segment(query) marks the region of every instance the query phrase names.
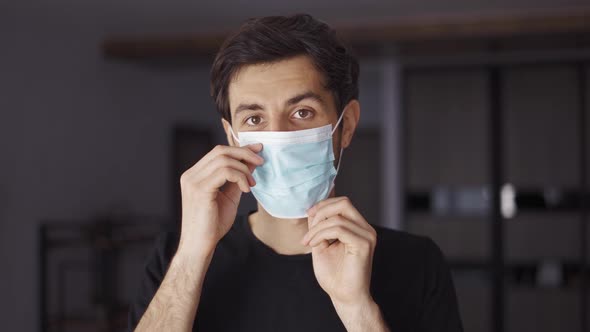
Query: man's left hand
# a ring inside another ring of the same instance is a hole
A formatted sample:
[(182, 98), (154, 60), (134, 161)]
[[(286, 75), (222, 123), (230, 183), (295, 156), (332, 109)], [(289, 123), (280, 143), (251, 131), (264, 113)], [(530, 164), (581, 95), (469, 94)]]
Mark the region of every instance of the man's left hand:
[(320, 285), (329, 296), (335, 305), (350, 306), (360, 305), (372, 301), (370, 293), (370, 285), (373, 255), (376, 244), (376, 231), (362, 216), (347, 197), (336, 197), (327, 199), (318, 203), (308, 210), (308, 222), (309, 230), (302, 240), (302, 244), (312, 246), (312, 258), (315, 275)]

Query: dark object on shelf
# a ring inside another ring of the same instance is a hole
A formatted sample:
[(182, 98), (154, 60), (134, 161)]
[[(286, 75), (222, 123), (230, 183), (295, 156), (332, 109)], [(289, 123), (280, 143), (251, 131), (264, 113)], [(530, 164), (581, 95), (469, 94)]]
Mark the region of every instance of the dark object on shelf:
[[(583, 207), (586, 208), (590, 207), (590, 198), (588, 192), (580, 192), (576, 189), (557, 189), (553, 188), (547, 189), (521, 189), (517, 188), (514, 199), (516, 207), (519, 211), (550, 212), (575, 212)], [(435, 189), (431, 192), (407, 192), (405, 202), (406, 200), (405, 208), (411, 212), (437, 212), (435, 201), (437, 200)], [(464, 211), (455, 204), (451, 204), (445, 211), (449, 215), (462, 215)], [(449, 190), (449, 196), (451, 201), (457, 200), (454, 198), (460, 195), (462, 191), (467, 191), (463, 188), (457, 188), (453, 190)]]

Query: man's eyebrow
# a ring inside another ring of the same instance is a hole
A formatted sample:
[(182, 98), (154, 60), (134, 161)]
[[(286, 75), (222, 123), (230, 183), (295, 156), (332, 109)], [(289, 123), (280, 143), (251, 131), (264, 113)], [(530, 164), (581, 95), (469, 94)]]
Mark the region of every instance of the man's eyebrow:
[(298, 103), (306, 99), (311, 99), (316, 101), (324, 105), (324, 101), (321, 97), (321, 96), (311, 91), (309, 91), (295, 96), (289, 99), (286, 103), (288, 105), (293, 105)]
[[(298, 103), (306, 99), (311, 99), (316, 101), (324, 105), (324, 101), (319, 94), (309, 91), (308, 92), (302, 93), (290, 98), (286, 101), (286, 105), (293, 105)], [(251, 104), (239, 104), (236, 109), (234, 115), (236, 116), (240, 113), (246, 111), (251, 111), (264, 110), (264, 107), (259, 104), (253, 103)]]
[(254, 103), (252, 104), (241, 104), (237, 107), (235, 112), (235, 116), (237, 116), (240, 112), (247, 111), (263, 110), (264, 108), (259, 104)]

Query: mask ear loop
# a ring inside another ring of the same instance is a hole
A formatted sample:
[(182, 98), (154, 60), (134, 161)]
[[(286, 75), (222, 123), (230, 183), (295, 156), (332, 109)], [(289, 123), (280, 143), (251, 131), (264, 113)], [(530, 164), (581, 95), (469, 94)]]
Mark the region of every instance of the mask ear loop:
[[(343, 118), (343, 116), (346, 111), (346, 109), (344, 109), (338, 120), (331, 133), (331, 135), (333, 135), (341, 122)], [(336, 174), (338, 174), (342, 158), (344, 148), (343, 150), (342, 146), (340, 150), (339, 158), (336, 170)]]
[(346, 109), (345, 109), (340, 116), (336, 124), (332, 130), (331, 135), (333, 135), (337, 129), (343, 118), (343, 116), (346, 111)]
[(343, 152), (344, 149), (342, 147), (340, 150), (339, 160), (338, 158), (338, 164), (336, 168), (336, 173), (334, 176), (334, 177), (331, 182), (329, 191), (327, 192), (331, 192), (335, 186), (335, 181), (337, 176), (339, 172), (339, 170), (341, 163)]
[[(341, 146), (338, 162), (336, 169), (336, 173), (333, 179), (332, 179), (329, 191), (330, 192), (334, 189), (335, 185), (335, 181), (337, 176), (338, 175), (342, 159), (344, 149)], [(338, 127), (343, 118), (344, 112), (345, 114), (346, 109), (344, 109), (332, 131), (331, 135), (333, 135)]]
[(337, 175), (340, 167), (343, 154), (344, 149), (342, 148), (341, 147), (338, 161), (338, 164), (336, 169), (336, 173)]
[(230, 124), (229, 128), (232, 135), (235, 141), (239, 144), (240, 144), (240, 142), (236, 135), (235, 134)]

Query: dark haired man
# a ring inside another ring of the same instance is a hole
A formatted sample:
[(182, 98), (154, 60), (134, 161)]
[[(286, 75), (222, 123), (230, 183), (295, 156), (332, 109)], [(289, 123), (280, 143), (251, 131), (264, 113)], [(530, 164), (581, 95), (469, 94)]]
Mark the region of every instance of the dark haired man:
[[(222, 45), (212, 67), (211, 92), (221, 117), (230, 146), (218, 146), (182, 175), (182, 227), (180, 235), (168, 234), (160, 239), (148, 263), (138, 296), (130, 311), (130, 328), (145, 331), (462, 331), (452, 279), (439, 248), (429, 239), (370, 225), (346, 197), (336, 197), (333, 184), (345, 149), (350, 144), (360, 116), (358, 97), (358, 63), (329, 27), (305, 14), (286, 17), (267, 17), (248, 21)], [(252, 192), (258, 202), (258, 210), (246, 216), (235, 218), (242, 192)]]

